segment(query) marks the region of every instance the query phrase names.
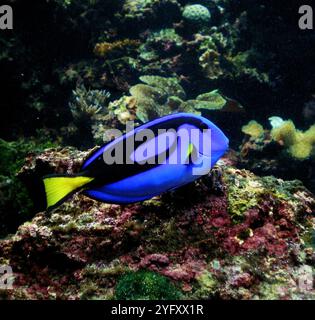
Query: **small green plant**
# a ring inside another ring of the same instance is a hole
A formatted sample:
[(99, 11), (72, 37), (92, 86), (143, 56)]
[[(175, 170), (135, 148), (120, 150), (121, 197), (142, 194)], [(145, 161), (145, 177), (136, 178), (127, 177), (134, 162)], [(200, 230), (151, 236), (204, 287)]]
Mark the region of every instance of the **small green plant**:
[(169, 300), (171, 299), (176, 300), (181, 298), (181, 293), (169, 279), (165, 277), (154, 272), (143, 270), (135, 272), (129, 272), (122, 276), (118, 282), (116, 287), (115, 294), (115, 299), (120, 300)]

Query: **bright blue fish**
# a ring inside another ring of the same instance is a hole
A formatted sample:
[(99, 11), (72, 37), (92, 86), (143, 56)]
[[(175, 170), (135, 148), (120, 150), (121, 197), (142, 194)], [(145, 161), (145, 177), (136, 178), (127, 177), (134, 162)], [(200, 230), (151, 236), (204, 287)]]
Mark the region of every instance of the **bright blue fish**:
[(47, 200), (47, 208), (51, 209), (59, 205), (75, 192), (82, 190), (85, 195), (102, 202), (124, 204), (146, 200), (162, 193), (179, 187), (195, 180), (206, 174), (227, 150), (229, 141), (222, 131), (214, 124), (206, 118), (192, 114), (179, 113), (160, 118), (140, 126), (100, 148), (85, 161), (79, 174), (71, 176), (67, 175), (51, 175), (43, 178)]

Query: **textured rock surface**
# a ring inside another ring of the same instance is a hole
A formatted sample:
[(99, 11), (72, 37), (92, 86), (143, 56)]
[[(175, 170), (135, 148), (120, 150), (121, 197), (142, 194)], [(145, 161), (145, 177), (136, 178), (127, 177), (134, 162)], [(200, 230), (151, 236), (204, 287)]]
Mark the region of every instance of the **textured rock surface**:
[[(123, 206), (100, 203), (78, 194), (51, 213), (40, 212), (30, 221), (21, 226), (16, 234), (0, 242), (0, 264), (9, 264), (14, 270), (14, 289), (0, 292), (3, 297), (13, 299), (56, 299), (110, 299), (116, 297), (116, 285), (122, 288), (130, 286), (130, 274), (138, 270), (147, 269), (166, 277), (171, 284), (148, 274), (148, 281), (158, 281), (162, 289), (157, 295), (163, 298), (163, 288), (173, 285), (178, 291), (173, 296), (192, 299), (202, 298), (239, 299), (278, 299), (315, 298), (314, 289), (304, 285), (310, 279), (315, 260), (314, 250), (311, 244), (313, 240), (315, 198), (297, 181), (286, 182), (272, 177), (260, 178), (248, 171), (235, 169), (229, 159), (224, 159), (212, 171), (211, 175), (192, 185), (139, 204)], [(55, 172), (76, 172), (86, 153), (79, 152), (74, 149), (55, 149), (38, 156), (29, 156), (21, 174), (28, 174), (30, 180), (39, 170), (41, 174)], [(121, 283), (128, 278), (128, 284)]]

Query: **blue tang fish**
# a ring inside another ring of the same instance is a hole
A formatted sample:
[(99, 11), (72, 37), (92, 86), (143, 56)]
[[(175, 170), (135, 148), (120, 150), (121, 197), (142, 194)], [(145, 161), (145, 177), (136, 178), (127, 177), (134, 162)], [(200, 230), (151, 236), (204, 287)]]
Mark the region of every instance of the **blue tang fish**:
[(195, 180), (208, 173), (213, 166), (224, 154), (227, 150), (229, 141), (222, 131), (213, 123), (204, 117), (186, 113), (178, 113), (159, 118), (138, 127), (99, 148), (85, 161), (79, 173), (75, 175), (51, 175), (43, 177), (47, 203), (47, 208), (51, 209), (59, 205), (75, 192), (81, 191), (88, 197), (107, 203), (125, 204), (137, 202), (149, 199), (164, 192), (177, 188)]

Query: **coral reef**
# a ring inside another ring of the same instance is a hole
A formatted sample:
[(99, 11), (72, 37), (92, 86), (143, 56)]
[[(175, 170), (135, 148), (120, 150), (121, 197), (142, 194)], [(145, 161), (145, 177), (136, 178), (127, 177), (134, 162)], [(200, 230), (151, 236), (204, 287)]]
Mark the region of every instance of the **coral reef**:
[(102, 135), (99, 131), (99, 127), (101, 127), (103, 133), (107, 128), (106, 124), (109, 122), (110, 116), (108, 115), (107, 102), (110, 97), (110, 93), (105, 90), (87, 90), (85, 86), (82, 85), (73, 90), (72, 101), (68, 104), (73, 118), (73, 122), (69, 124), (69, 126), (63, 128), (63, 132), (62, 133), (65, 141), (81, 147), (90, 147), (98, 143), (103, 143)]
[[(14, 33), (1, 33), (0, 40), (2, 49), (0, 57), (3, 103), (8, 112), (8, 117), (3, 118), (1, 125), (1, 138), (17, 139), (19, 134), (34, 135), (37, 129), (49, 127), (60, 132), (71, 123), (71, 114), (67, 105), (72, 92), (81, 81), (88, 89), (110, 90), (117, 98), (127, 93), (130, 87), (136, 84), (141, 75), (156, 75), (181, 78), (188, 97), (194, 97), (201, 93), (217, 89), (225, 95), (230, 96), (241, 102), (249, 113), (248, 119), (254, 118), (258, 111), (262, 119), (273, 113), (276, 107), (282, 117), (289, 117), (312, 124), (312, 102), (314, 75), (306, 65), (312, 65), (312, 54), (315, 43), (313, 38), (296, 32), (296, 24), (292, 25), (292, 12), (287, 8), (283, 9), (276, 3), (271, 5), (262, 0), (233, 5), (228, 1), (220, 0), (216, 1), (138, 0), (114, 1), (109, 0), (95, 1), (50, 1), (44, 4), (34, 3), (29, 7), (20, 0), (15, 0), (13, 9), (20, 18)], [(203, 28), (193, 28), (187, 16), (204, 22)], [(32, 19), (36, 12), (42, 12), (42, 19)], [(194, 8), (204, 8), (195, 12), (206, 14), (193, 15)], [(299, 112), (298, 105), (305, 106), (304, 113)], [(33, 35), (30, 41), (29, 34)]]
[(211, 19), (211, 15), (209, 11), (205, 6), (199, 4), (196, 4), (192, 5), (188, 5), (184, 8), (183, 13), (183, 18), (188, 22), (194, 24), (199, 24), (201, 25), (209, 23), (210, 19)]
[(123, 125), (129, 120), (135, 120), (136, 117), (141, 122), (146, 122), (161, 116), (178, 112), (189, 112), (199, 114), (203, 111), (209, 111), (242, 112), (243, 108), (239, 103), (222, 95), (216, 90), (206, 93), (198, 95), (195, 100), (186, 100), (186, 93), (177, 78), (168, 78), (157, 76), (143, 76), (139, 79), (145, 83), (135, 85), (130, 88), (131, 97), (124, 96), (117, 101), (110, 103), (109, 108), (118, 118)]
[(180, 9), (179, 5), (176, 0), (126, 0), (124, 3), (122, 13), (120, 14), (122, 19), (127, 26), (132, 26), (137, 29), (146, 27), (150, 25), (151, 27), (158, 23), (161, 25), (165, 24), (180, 16)]
[(243, 107), (236, 101), (228, 98), (224, 96), (217, 90), (198, 95), (194, 100), (186, 100), (186, 94), (178, 79), (151, 75), (149, 76), (141, 76), (140, 79), (143, 83), (132, 86), (129, 90), (131, 96), (123, 96), (117, 100), (112, 101), (107, 104), (110, 94), (104, 90), (87, 90), (84, 85), (73, 91), (73, 101), (69, 104), (73, 119), (73, 123), (69, 126), (64, 128), (63, 134), (65, 141), (80, 147), (90, 147), (96, 144), (102, 144), (110, 139), (107, 136), (108, 130), (115, 128), (125, 130), (124, 127), (128, 121), (134, 121), (136, 125), (142, 123), (149, 121), (161, 116), (178, 112), (190, 112), (198, 114), (205, 111), (210, 112), (243, 112)]
[[(294, 123), (290, 120), (285, 121), (278, 117), (271, 117), (270, 120), (272, 127), (273, 127), (270, 133), (271, 140), (275, 142), (284, 147), (285, 151), (294, 159), (301, 160), (305, 160), (313, 156), (315, 143), (315, 125), (312, 126), (307, 130), (303, 132), (303, 131), (296, 129)], [(260, 124), (255, 121), (251, 121), (245, 126), (243, 126), (242, 131), (254, 139), (258, 139), (262, 137), (264, 133), (264, 128)]]
[(137, 48), (140, 44), (140, 42), (136, 40), (129, 39), (125, 39), (123, 40), (118, 40), (112, 43), (106, 42), (98, 43), (95, 45), (94, 52), (97, 56), (102, 57), (106, 57), (111, 54), (115, 53), (118, 51), (123, 51), (124, 54), (126, 54), (124, 49), (127, 48)]
[(183, 46), (184, 40), (179, 34), (177, 34), (175, 30), (171, 28), (165, 28), (167, 29), (162, 29), (149, 35), (145, 43), (141, 46), (140, 51), (140, 58), (147, 62), (154, 60), (158, 60), (160, 56), (164, 55), (165, 56), (172, 54), (173, 56), (180, 54), (180, 50), (181, 50)]
[(313, 151), (313, 147), (315, 146), (315, 125), (311, 126), (307, 131), (303, 132), (296, 129), (294, 123), (289, 120), (288, 121), (284, 121), (278, 125), (273, 128), (270, 133), (273, 140), (277, 141), (279, 143), (283, 143), (284, 147), (288, 148), (291, 156), (297, 159), (303, 160), (308, 158), (312, 155)]
[(262, 85), (269, 85), (270, 80), (268, 74), (258, 70), (256, 65), (252, 62), (256, 59), (257, 52), (251, 50), (235, 52), (234, 44), (227, 41), (224, 31), (218, 31), (215, 27), (208, 32), (208, 35), (204, 35), (197, 33), (195, 35), (195, 41), (198, 49), (197, 51), (199, 64), (202, 70), (204, 77), (213, 81), (230, 81), (233, 79), (238, 79), (243, 81), (244, 78), (253, 83), (259, 83)]
[(137, 101), (135, 97), (129, 96), (123, 96), (123, 97), (110, 103), (108, 108), (110, 112), (111, 112), (116, 116), (118, 121), (122, 124), (124, 125), (129, 121), (135, 121), (137, 116), (136, 113), (136, 109)]
[(315, 134), (314, 125), (304, 132), (297, 129), (291, 120), (284, 121), (281, 117), (271, 117), (270, 121), (272, 128), (271, 130), (264, 130), (262, 126), (255, 121), (251, 121), (243, 127), (243, 131), (246, 135), (240, 147), (240, 165), (251, 170), (260, 175), (273, 175), (287, 179), (297, 178), (301, 180), (314, 192), (315, 188), (314, 182), (314, 148)]
[(104, 108), (107, 101), (110, 96), (110, 93), (104, 90), (87, 90), (84, 86), (76, 88), (73, 92), (73, 101), (75, 102), (70, 102), (69, 107), (70, 105), (71, 112), (74, 118), (78, 119), (82, 117), (92, 117), (98, 113)]
[[(314, 289), (305, 286), (314, 268), (314, 196), (305, 187), (315, 192), (314, 69), (315, 36), (297, 29), (297, 11), (276, 1), (178, 0), (67, 0), (35, 1), (11, 0), (16, 18), (13, 31), (0, 32), (0, 75), (2, 108), (5, 112), (0, 119), (0, 238), (0, 264), (11, 264), (14, 270), (15, 282), (13, 291), (0, 291), (1, 297), (13, 299), (109, 299), (152, 298), (167, 299), (314, 299)], [(131, 120), (138, 124), (175, 112), (190, 112), (206, 116), (220, 127), (230, 139), (232, 148), (239, 148), (239, 152), (232, 152), (215, 167), (210, 175), (192, 185), (139, 204), (120, 206), (99, 203), (78, 194), (50, 214), (43, 212), (38, 181), (45, 173), (76, 173), (88, 152), (78, 151), (112, 140), (115, 129), (124, 130), (127, 122)], [(273, 113), (282, 117), (271, 117), (271, 129), (262, 124)], [(146, 287), (139, 285), (138, 278), (145, 279)]]
[(200, 65), (207, 78), (214, 80), (224, 75), (224, 72), (220, 64), (220, 54), (214, 50), (210, 49), (209, 49), (202, 54), (199, 59)]
[(248, 124), (243, 126), (242, 128), (242, 132), (246, 134), (255, 139), (259, 138), (260, 137), (264, 134), (264, 130), (263, 126), (258, 123), (257, 121), (253, 120), (251, 120)]
[[(314, 217), (315, 197), (297, 181), (285, 181), (272, 177), (261, 178), (246, 170), (239, 170), (232, 166), (233, 160), (228, 156), (214, 168), (210, 175), (195, 183), (140, 204), (123, 206), (100, 203), (78, 194), (50, 213), (40, 212), (30, 221), (20, 226), (16, 235), (0, 242), (0, 258), (12, 266), (14, 273), (14, 290), (0, 292), (2, 297), (10, 299), (116, 299), (144, 298), (229, 299), (314, 299), (314, 289), (305, 285), (305, 276), (309, 279), (314, 261), (314, 249), (307, 239), (314, 231)], [(34, 178), (40, 173), (62, 172), (75, 173), (87, 154), (71, 149), (51, 149), (40, 155), (28, 157), (22, 173)]]

